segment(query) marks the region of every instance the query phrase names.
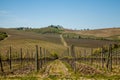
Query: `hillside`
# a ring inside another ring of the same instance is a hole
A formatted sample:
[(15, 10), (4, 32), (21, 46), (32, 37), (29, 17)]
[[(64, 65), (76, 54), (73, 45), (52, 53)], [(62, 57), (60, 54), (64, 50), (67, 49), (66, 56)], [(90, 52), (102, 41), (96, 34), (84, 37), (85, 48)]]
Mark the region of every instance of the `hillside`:
[(110, 39), (120, 39), (120, 28), (104, 28), (106, 29), (102, 29), (90, 30), (65, 30), (64, 34), (65, 33), (75, 33), (81, 35), (95, 37), (102, 37)]
[(120, 28), (108, 28), (100, 29), (88, 30), (90, 29), (82, 30), (76, 30), (66, 29), (61, 26), (57, 25), (58, 26), (53, 25), (49, 25), (51, 26), (40, 28), (33, 29), (35, 28), (32, 29), (30, 28), (31, 29), (27, 28), (21, 27), (16, 29), (19, 30), (21, 30), (33, 32), (44, 34), (52, 34), (50, 33), (55, 34), (67, 34), (65, 33), (72, 34), (70, 33), (74, 34), (77, 34), (81, 36), (92, 37), (99, 37), (111, 39), (120, 39)]
[[(9, 37), (6, 39), (11, 40), (22, 40), (27, 39), (38, 40), (47, 42), (60, 45), (64, 46), (63, 45), (63, 41), (62, 43), (60, 35), (62, 34), (64, 39), (65, 39), (66, 43), (66, 45), (71, 46), (69, 45), (73, 45), (72, 44), (78, 47), (83, 47), (92, 48), (90, 47), (95, 48), (100, 47), (104, 45), (108, 45), (112, 43), (112, 44), (117, 43), (114, 41), (119, 40), (120, 40), (120, 28), (110, 28), (106, 29), (90, 30), (86, 30), (82, 31), (78, 30), (71, 30), (65, 29), (62, 27), (56, 26), (52, 26), (52, 25), (47, 27), (35, 29), (24, 28), (10, 29), (0, 29), (0, 31), (3, 31), (7, 33)], [(111, 40), (113, 41), (108, 41)]]
[(8, 29), (4, 29), (0, 28), (1, 33), (2, 32), (6, 32), (8, 36), (5, 40), (0, 41), (0, 46), (1, 44), (0, 48), (1, 52), (2, 53), (9, 49), (9, 48), (11, 45), (14, 50), (13, 52), (19, 51), (21, 49), (19, 48), (24, 48), (25, 51), (27, 49), (33, 51), (34, 53), (35, 49), (35, 45), (39, 45), (44, 48), (45, 48), (51, 52), (51, 53), (54, 52), (59, 53), (63, 53), (64, 49), (66, 49), (62, 44), (61, 39), (60, 41), (60, 36), (57, 34), (50, 34), (52, 35), (46, 34), (40, 34), (33, 32), (29, 32), (22, 30)]
[(39, 33), (42, 34), (61, 34), (64, 30), (62, 26), (58, 25), (51, 25), (46, 27), (40, 28), (32, 28), (24, 27), (14, 28), (17, 30), (22, 30), (26, 31)]
[[(56, 30), (56, 27), (47, 27), (49, 28), (36, 29), (35, 31), (31, 31), (34, 29), (21, 30), (13, 29), (6, 29), (0, 28), (0, 32), (5, 32), (9, 36), (0, 42), (0, 55), (2, 60), (1, 65), (3, 62), (3, 70), (1, 67), (0, 78), (4, 80), (4, 76), (9, 79), (9, 78), (12, 80), (13, 78), (16, 79), (34, 79), (48, 79), (52, 80), (63, 79), (84, 80), (90, 79), (88, 78), (95, 80), (99, 78), (104, 80), (104, 78), (109, 79), (119, 79), (120, 68), (119, 64), (120, 61), (119, 48), (115, 50), (116, 49), (112, 50), (113, 54), (113, 62), (115, 62), (115, 64), (113, 64), (113, 71), (110, 73), (107, 67), (105, 67), (105, 63), (106, 65), (108, 60), (107, 58), (108, 52), (102, 52), (105, 53), (104, 58), (101, 58), (101, 47), (103, 47), (103, 46), (108, 50), (109, 43), (110, 44), (116, 44), (120, 42), (118, 42), (107, 40), (100, 40), (92, 38), (86, 38), (90, 36), (88, 35), (83, 36), (85, 31), (79, 31), (82, 34), (77, 34), (78, 31), (67, 30), (64, 29), (61, 33), (57, 33), (53, 31), (49, 33), (49, 30), (53, 29)], [(12, 55), (11, 53), (12, 60), (12, 69), (13, 70), (9, 69), (10, 65), (10, 56), (8, 55), (11, 51)], [(105, 59), (104, 63), (104, 69), (101, 65), (101, 59)], [(46, 31), (45, 33), (37, 32), (36, 30), (40, 31), (41, 30)], [(37, 69), (38, 67), (39, 72), (35, 73), (34, 73)], [(69, 47), (69, 50), (68, 47), (72, 45), (76, 46), (74, 47)], [(2, 69), (3, 71), (4, 69), (4, 75), (3, 73)], [(36, 44), (37, 45), (39, 46), (37, 48)], [(37, 60), (38, 61), (40, 62), (38, 64)], [(115, 34), (119, 34), (118, 32)], [(68, 31), (70, 32), (65, 32)], [(8, 63), (9, 60), (9, 65)]]

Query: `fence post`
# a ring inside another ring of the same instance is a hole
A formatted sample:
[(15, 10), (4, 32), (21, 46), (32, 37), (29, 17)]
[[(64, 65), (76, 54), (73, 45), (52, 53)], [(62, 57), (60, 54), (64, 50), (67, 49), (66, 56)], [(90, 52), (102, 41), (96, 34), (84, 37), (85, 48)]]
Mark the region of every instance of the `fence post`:
[(115, 51), (116, 55), (115, 58), (116, 56), (116, 66), (118, 64), (118, 60), (117, 49), (115, 50), (116, 52)]
[(44, 65), (46, 62), (46, 49), (44, 47), (43, 51), (44, 49)]
[(109, 48), (108, 57), (106, 66), (108, 70), (109, 68), (111, 72), (112, 70), (112, 45), (110, 43)]
[(74, 69), (75, 75), (76, 73), (76, 57), (75, 52), (74, 45), (71, 45), (70, 47), (70, 51), (73, 58), (73, 63), (75, 64), (72, 65)]
[(67, 62), (70, 63), (69, 57), (71, 57), (70, 54), (70, 49), (68, 45), (67, 50), (68, 55)]
[(81, 50), (80, 52), (79, 50), (79, 58), (78, 59), (81, 64), (82, 61)]
[(84, 62), (87, 63), (86, 58), (86, 50), (84, 48)]
[(35, 65), (36, 69), (35, 67), (37, 73), (39, 69), (38, 56), (38, 45), (36, 45), (36, 49), (35, 60)]
[(22, 66), (22, 47), (20, 50), (20, 58), (21, 68)]
[(33, 64), (35, 62), (33, 61), (34, 59), (34, 54), (32, 50), (31, 53), (31, 60)]
[(108, 49), (108, 55), (107, 60), (106, 67), (108, 70), (109, 65), (109, 61), (110, 53), (110, 49)]
[(0, 61), (1, 71), (4, 72), (2, 63), (1, 54), (0, 52)]
[(12, 59), (11, 54), (11, 45), (10, 47), (9, 58), (9, 66), (10, 70), (12, 70), (12, 66), (11, 61), (12, 63), (11, 57)]
[(69, 46), (68, 48), (67, 46), (68, 58), (70, 55)]
[(91, 63), (90, 63), (92, 66), (93, 62), (93, 56), (92, 58), (93, 49), (91, 47)]
[(40, 47), (40, 68), (42, 68), (42, 47)]
[(101, 49), (101, 66), (103, 69), (104, 65), (103, 56), (103, 46)]
[(112, 44), (110, 44), (110, 71), (112, 71)]
[(27, 54), (26, 58), (27, 64), (29, 64), (30, 56), (29, 58), (30, 55), (28, 49), (27, 50)]

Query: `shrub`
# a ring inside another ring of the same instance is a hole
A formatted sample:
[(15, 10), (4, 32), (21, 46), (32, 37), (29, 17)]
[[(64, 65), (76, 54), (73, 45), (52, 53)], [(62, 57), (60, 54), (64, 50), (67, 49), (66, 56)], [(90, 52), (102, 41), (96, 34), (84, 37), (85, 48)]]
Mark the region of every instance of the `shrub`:
[(101, 48), (97, 48), (93, 50), (93, 53), (94, 55), (100, 53), (101, 52)]
[(0, 32), (0, 40), (2, 40), (7, 37), (7, 34), (4, 32)]
[(51, 57), (55, 59), (58, 59), (59, 58), (56, 52), (52, 52), (54, 53), (51, 53)]

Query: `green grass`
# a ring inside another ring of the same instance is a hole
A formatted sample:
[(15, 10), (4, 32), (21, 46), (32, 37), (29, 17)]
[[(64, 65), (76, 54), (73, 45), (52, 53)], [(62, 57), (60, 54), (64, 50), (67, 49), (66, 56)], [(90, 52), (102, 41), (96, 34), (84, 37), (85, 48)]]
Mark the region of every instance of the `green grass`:
[(0, 80), (38, 80), (38, 78), (34, 76), (29, 75), (29, 76), (17, 77), (18, 76), (14, 77), (1, 77)]
[(81, 77), (86, 77), (86, 78), (90, 79), (101, 80), (99, 79), (108, 80), (120, 80), (120, 75), (108, 76), (104, 74), (101, 74), (97, 75), (92, 75), (83, 76)]
[(7, 33), (5, 32), (1, 32), (0, 30), (0, 40), (2, 40), (6, 38), (7, 37), (8, 37)]
[(58, 78), (58, 76), (54, 75), (50, 75), (47, 77), (53, 80), (57, 80)]
[[(60, 34), (64, 31), (62, 27), (54, 26), (55, 25), (50, 25), (50, 26), (42, 28), (34, 29), (25, 29), (25, 31), (30, 31), (43, 34)], [(22, 29), (20, 29), (20, 30), (24, 30)], [(19, 29), (18, 29), (18, 30), (19, 30)]]

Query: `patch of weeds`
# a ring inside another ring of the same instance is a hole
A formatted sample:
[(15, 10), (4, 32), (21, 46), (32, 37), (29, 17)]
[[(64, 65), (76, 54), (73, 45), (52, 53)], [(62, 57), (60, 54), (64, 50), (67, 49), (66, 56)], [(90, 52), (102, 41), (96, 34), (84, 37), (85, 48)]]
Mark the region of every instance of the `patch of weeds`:
[(47, 77), (53, 80), (57, 80), (58, 78), (58, 76), (56, 75), (50, 75)]
[(62, 61), (63, 64), (67, 67), (70, 72), (74, 71), (73, 70), (71, 66), (66, 62)]
[(84, 76), (86, 75), (82, 76), (90, 79), (94, 79), (96, 80), (100, 79), (113, 80), (120, 80), (120, 75), (106, 76), (108, 75), (100, 74), (98, 75), (94, 74), (96, 75), (92, 75)]
[(39, 80), (35, 77), (34, 77), (30, 76), (32, 77), (22, 77), (21, 80)]
[[(75, 73), (72, 67), (66, 62), (62, 61), (64, 63), (62, 64), (66, 64), (64, 65), (68, 68), (69, 72), (70, 74), (71, 72), (70, 77), (68, 77), (68, 79), (70, 79), (71, 80), (71, 79), (75, 80), (79, 79), (80, 76), (81, 78), (81, 74), (78, 72)], [(67, 78), (66, 78), (66, 79), (67, 79)]]
[(107, 78), (110, 80), (120, 80), (120, 75), (114, 75)]
[(103, 75), (83, 75), (81, 76), (89, 79), (96, 79), (94, 80), (101, 79), (105, 79), (107, 77)]
[(20, 77), (0, 77), (0, 80), (17, 80), (15, 79), (20, 80)]
[(0, 80), (37, 80), (37, 78), (36, 77), (28, 76), (30, 77), (25, 76), (27, 77), (12, 77), (0, 78)]

